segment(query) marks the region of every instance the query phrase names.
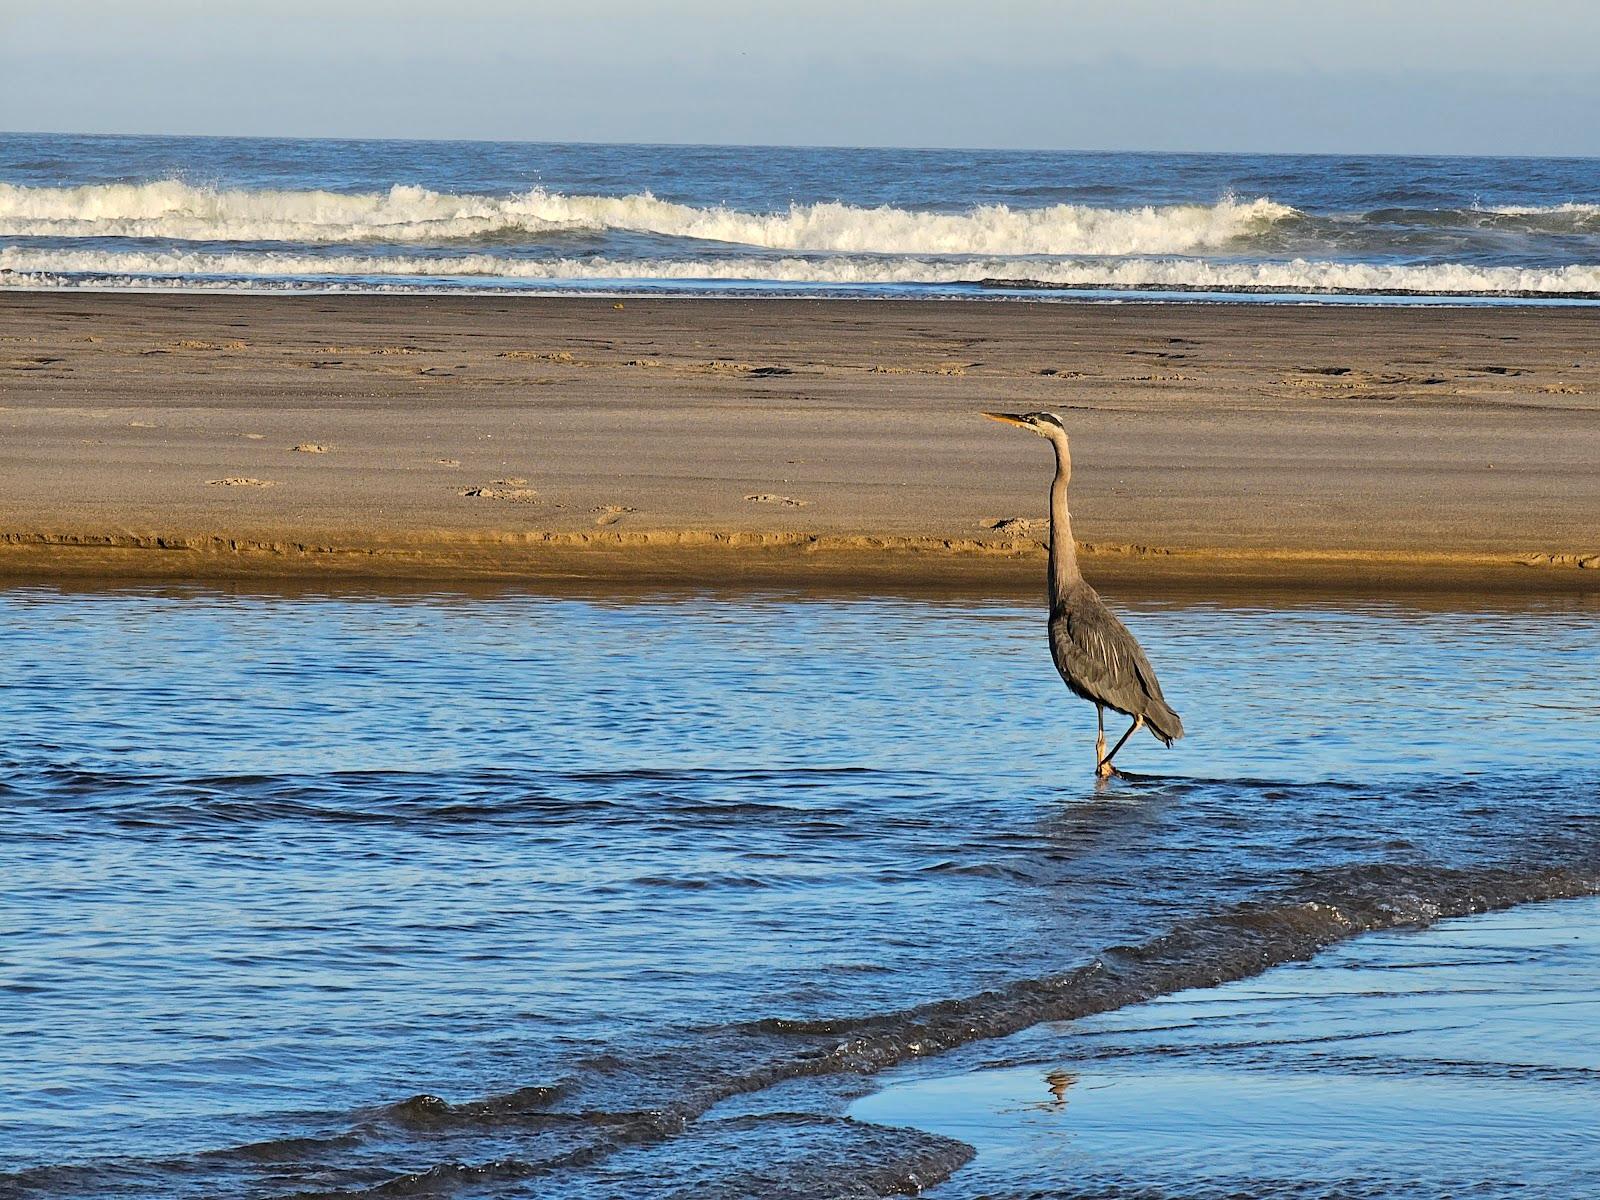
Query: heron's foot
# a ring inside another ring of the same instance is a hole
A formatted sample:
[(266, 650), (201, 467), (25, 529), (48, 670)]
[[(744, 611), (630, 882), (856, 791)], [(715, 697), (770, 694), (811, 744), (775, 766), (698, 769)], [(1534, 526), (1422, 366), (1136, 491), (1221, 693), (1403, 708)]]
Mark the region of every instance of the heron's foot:
[(1101, 779), (1108, 779), (1121, 774), (1108, 759), (1101, 758), (1098, 763), (1096, 773), (1097, 777)]

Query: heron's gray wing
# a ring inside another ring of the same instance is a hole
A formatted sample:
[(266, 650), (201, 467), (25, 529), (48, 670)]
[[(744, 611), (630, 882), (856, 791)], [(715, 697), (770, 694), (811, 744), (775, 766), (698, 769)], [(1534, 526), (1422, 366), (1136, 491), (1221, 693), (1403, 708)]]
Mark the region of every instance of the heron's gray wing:
[(1145, 715), (1152, 699), (1166, 707), (1153, 669), (1132, 634), (1092, 591), (1086, 587), (1069, 592), (1051, 615), (1050, 632), (1053, 658), (1069, 687), (1092, 700), (1131, 715)]

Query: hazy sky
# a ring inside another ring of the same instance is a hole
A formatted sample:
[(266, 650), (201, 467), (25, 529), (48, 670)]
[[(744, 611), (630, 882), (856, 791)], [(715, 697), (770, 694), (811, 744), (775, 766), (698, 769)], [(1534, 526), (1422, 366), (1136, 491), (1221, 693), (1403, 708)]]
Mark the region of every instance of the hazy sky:
[(1600, 3), (1595, 0), (653, 0), (0, 0), (0, 128), (11, 130), (567, 140), (1130, 149), (1600, 154)]

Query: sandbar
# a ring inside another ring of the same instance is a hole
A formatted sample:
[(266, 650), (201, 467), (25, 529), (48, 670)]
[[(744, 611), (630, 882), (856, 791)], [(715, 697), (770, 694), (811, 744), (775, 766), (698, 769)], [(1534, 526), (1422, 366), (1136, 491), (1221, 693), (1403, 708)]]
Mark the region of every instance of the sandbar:
[(1432, 587), (1600, 592), (1600, 314), (1589, 308), (980, 302), (572, 297), (177, 294), (11, 291), (0, 296), (0, 570), (7, 576), (394, 578), (1032, 590), (1041, 580), (1049, 448), (1025, 433), (981, 420), (980, 409), (1055, 410), (1073, 434), (1073, 519), (1092, 579), (1129, 586)]

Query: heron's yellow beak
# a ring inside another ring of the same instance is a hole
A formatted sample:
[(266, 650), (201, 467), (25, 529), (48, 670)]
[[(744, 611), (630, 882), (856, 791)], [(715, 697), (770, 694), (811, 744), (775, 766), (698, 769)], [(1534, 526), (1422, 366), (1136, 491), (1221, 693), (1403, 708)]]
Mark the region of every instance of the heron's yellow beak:
[(1025, 428), (1033, 428), (1018, 414), (1010, 414), (984, 411), (982, 415), (994, 421)]

